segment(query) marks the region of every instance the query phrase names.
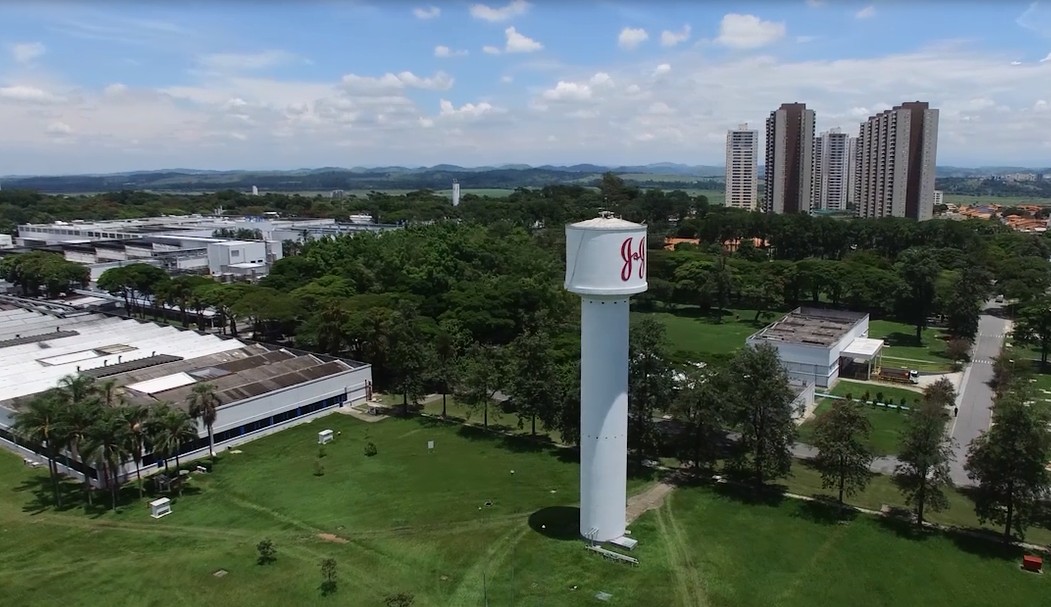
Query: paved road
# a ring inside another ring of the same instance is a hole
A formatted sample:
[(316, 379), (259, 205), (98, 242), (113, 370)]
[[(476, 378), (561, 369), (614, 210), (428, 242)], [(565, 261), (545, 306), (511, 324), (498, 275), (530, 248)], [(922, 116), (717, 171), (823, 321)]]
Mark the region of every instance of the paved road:
[(971, 441), (990, 427), (993, 393), (988, 384), (993, 375), (992, 360), (999, 354), (1007, 333), (1010, 329), (1010, 321), (992, 315), (987, 313), (996, 306), (990, 304), (986, 306), (986, 312), (980, 316), (978, 333), (971, 355), (972, 362), (965, 369), (957, 401), (958, 413), (951, 426), (950, 433), (955, 442), (955, 460), (951, 465), (951, 476), (956, 486), (971, 485), (964, 468), (968, 446)]

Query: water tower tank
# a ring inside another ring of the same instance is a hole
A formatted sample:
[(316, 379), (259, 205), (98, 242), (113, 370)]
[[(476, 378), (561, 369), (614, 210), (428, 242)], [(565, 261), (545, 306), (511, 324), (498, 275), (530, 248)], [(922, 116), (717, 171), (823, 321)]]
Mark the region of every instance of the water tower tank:
[(603, 213), (600, 217), (572, 224), (566, 226), (566, 265), (565, 287), (568, 291), (581, 295), (633, 295), (647, 290), (646, 269), (646, 226), (614, 217), (608, 213)]

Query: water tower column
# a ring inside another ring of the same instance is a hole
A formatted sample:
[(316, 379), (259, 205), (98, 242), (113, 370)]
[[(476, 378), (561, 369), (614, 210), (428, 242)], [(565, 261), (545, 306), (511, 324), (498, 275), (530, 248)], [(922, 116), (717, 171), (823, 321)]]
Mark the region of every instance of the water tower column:
[(627, 458), (629, 301), (627, 297), (583, 296), (581, 318), (581, 430), (580, 444), (581, 520), (581, 535), (597, 534), (592, 539), (605, 541), (622, 537), (625, 533)]
[(582, 536), (597, 541), (615, 540), (625, 535), (626, 517), (629, 296), (646, 291), (646, 226), (621, 220), (606, 213), (600, 217), (566, 226), (567, 263), (565, 289), (581, 296), (581, 406), (580, 531)]

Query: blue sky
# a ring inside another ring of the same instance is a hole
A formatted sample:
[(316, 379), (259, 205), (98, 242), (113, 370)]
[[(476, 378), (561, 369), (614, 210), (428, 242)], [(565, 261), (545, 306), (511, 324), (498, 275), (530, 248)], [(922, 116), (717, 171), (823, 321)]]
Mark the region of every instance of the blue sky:
[(786, 0), (778, 2), (438, 2), (412, 3), (399, 1), (217, 2), (39, 2), (0, 5), (5, 34), (0, 53), (0, 174), (96, 172), (176, 167), (269, 169), (321, 166), (532, 163), (640, 164), (665, 161), (722, 165), (725, 130), (745, 121), (756, 126), (782, 102), (804, 101), (817, 112), (818, 131), (836, 127), (853, 132), (863, 117), (906, 100), (923, 99), (941, 110), (938, 164), (1051, 166), (1051, 2), (931, 2)]

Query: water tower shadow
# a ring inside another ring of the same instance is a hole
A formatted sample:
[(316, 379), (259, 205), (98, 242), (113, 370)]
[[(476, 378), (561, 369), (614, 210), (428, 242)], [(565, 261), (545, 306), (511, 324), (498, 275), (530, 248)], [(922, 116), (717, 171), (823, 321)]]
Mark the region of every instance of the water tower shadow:
[(580, 522), (580, 511), (579, 507), (563, 506), (553, 506), (540, 509), (532, 514), (528, 520), (529, 525), (532, 530), (548, 538), (563, 541), (581, 539), (579, 528)]

